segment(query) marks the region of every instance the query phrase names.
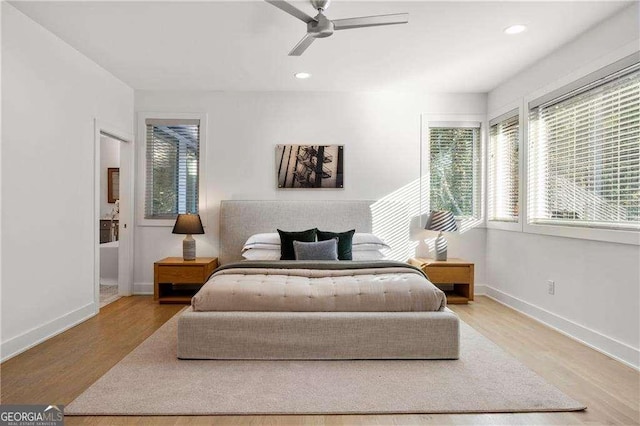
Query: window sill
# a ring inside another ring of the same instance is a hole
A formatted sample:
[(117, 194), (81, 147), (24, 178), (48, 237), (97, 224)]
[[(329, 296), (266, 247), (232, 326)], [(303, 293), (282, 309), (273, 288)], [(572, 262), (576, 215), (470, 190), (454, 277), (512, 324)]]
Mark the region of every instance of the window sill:
[[(136, 225), (138, 227), (171, 227), (171, 228), (175, 225), (176, 219), (154, 219), (138, 218)], [(203, 227), (206, 229), (208, 225), (206, 216), (201, 214), (200, 216)]]
[(139, 219), (137, 225), (141, 227), (173, 227), (175, 224), (175, 219)]
[(503, 221), (487, 220), (486, 227), (488, 229), (495, 229), (509, 231), (518, 232), (522, 232), (523, 230), (522, 224), (518, 220), (518, 222)]
[(640, 233), (636, 231), (605, 229), (580, 227), (556, 225), (534, 224), (525, 223), (522, 230), (527, 233), (539, 234), (560, 237), (582, 239), (640, 246)]

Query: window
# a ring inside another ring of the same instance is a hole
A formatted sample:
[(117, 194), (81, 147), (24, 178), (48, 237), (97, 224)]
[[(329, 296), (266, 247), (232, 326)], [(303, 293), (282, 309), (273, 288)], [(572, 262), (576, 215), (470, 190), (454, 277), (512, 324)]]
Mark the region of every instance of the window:
[(519, 122), (518, 109), (490, 121), (490, 136), (488, 154), (488, 219), (494, 221), (517, 222), (519, 215)]
[(186, 119), (146, 119), (146, 180), (145, 203), (145, 219), (173, 219), (180, 213), (198, 213), (199, 197), (199, 186), (200, 120)]
[(460, 123), (429, 123), (428, 133), (430, 168), (430, 210), (448, 210), (453, 212), (456, 217), (480, 217), (480, 123), (466, 124)]
[(553, 224), (587, 226), (601, 228), (638, 229), (640, 224), (640, 65), (636, 63), (612, 73), (592, 76), (592, 82), (547, 100), (533, 101), (530, 105), (529, 152), (529, 222), (536, 224)]

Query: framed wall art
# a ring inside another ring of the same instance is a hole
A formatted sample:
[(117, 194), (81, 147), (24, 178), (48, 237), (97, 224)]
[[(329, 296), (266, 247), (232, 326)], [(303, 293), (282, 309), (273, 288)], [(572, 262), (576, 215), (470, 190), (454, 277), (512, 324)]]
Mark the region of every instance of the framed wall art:
[(276, 145), (276, 171), (278, 188), (330, 188), (339, 189), (344, 187), (344, 145)]
[(119, 168), (107, 168), (107, 179), (108, 177), (107, 184), (108, 188), (107, 189), (107, 193), (108, 203), (115, 203), (119, 198)]

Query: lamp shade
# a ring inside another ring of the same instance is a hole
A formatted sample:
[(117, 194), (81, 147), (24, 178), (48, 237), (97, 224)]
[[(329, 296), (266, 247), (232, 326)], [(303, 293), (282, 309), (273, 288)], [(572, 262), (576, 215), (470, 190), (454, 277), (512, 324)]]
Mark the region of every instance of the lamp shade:
[(176, 220), (172, 233), (175, 234), (204, 234), (204, 231), (200, 217), (198, 214), (179, 214)]
[(449, 232), (457, 231), (457, 226), (454, 215), (451, 211), (432, 211), (426, 224), (425, 229), (434, 231)]

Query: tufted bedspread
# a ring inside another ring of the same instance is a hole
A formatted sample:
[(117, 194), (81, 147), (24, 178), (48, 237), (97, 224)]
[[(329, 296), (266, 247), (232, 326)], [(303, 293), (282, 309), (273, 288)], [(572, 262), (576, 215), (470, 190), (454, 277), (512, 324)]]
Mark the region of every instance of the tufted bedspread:
[(218, 270), (192, 299), (193, 311), (278, 311), (301, 312), (387, 312), (442, 311), (446, 308), (446, 295), (425, 278), (421, 271), (400, 262), (318, 262), (314, 264), (279, 261), (267, 263), (251, 262), (241, 262), (224, 266)]

